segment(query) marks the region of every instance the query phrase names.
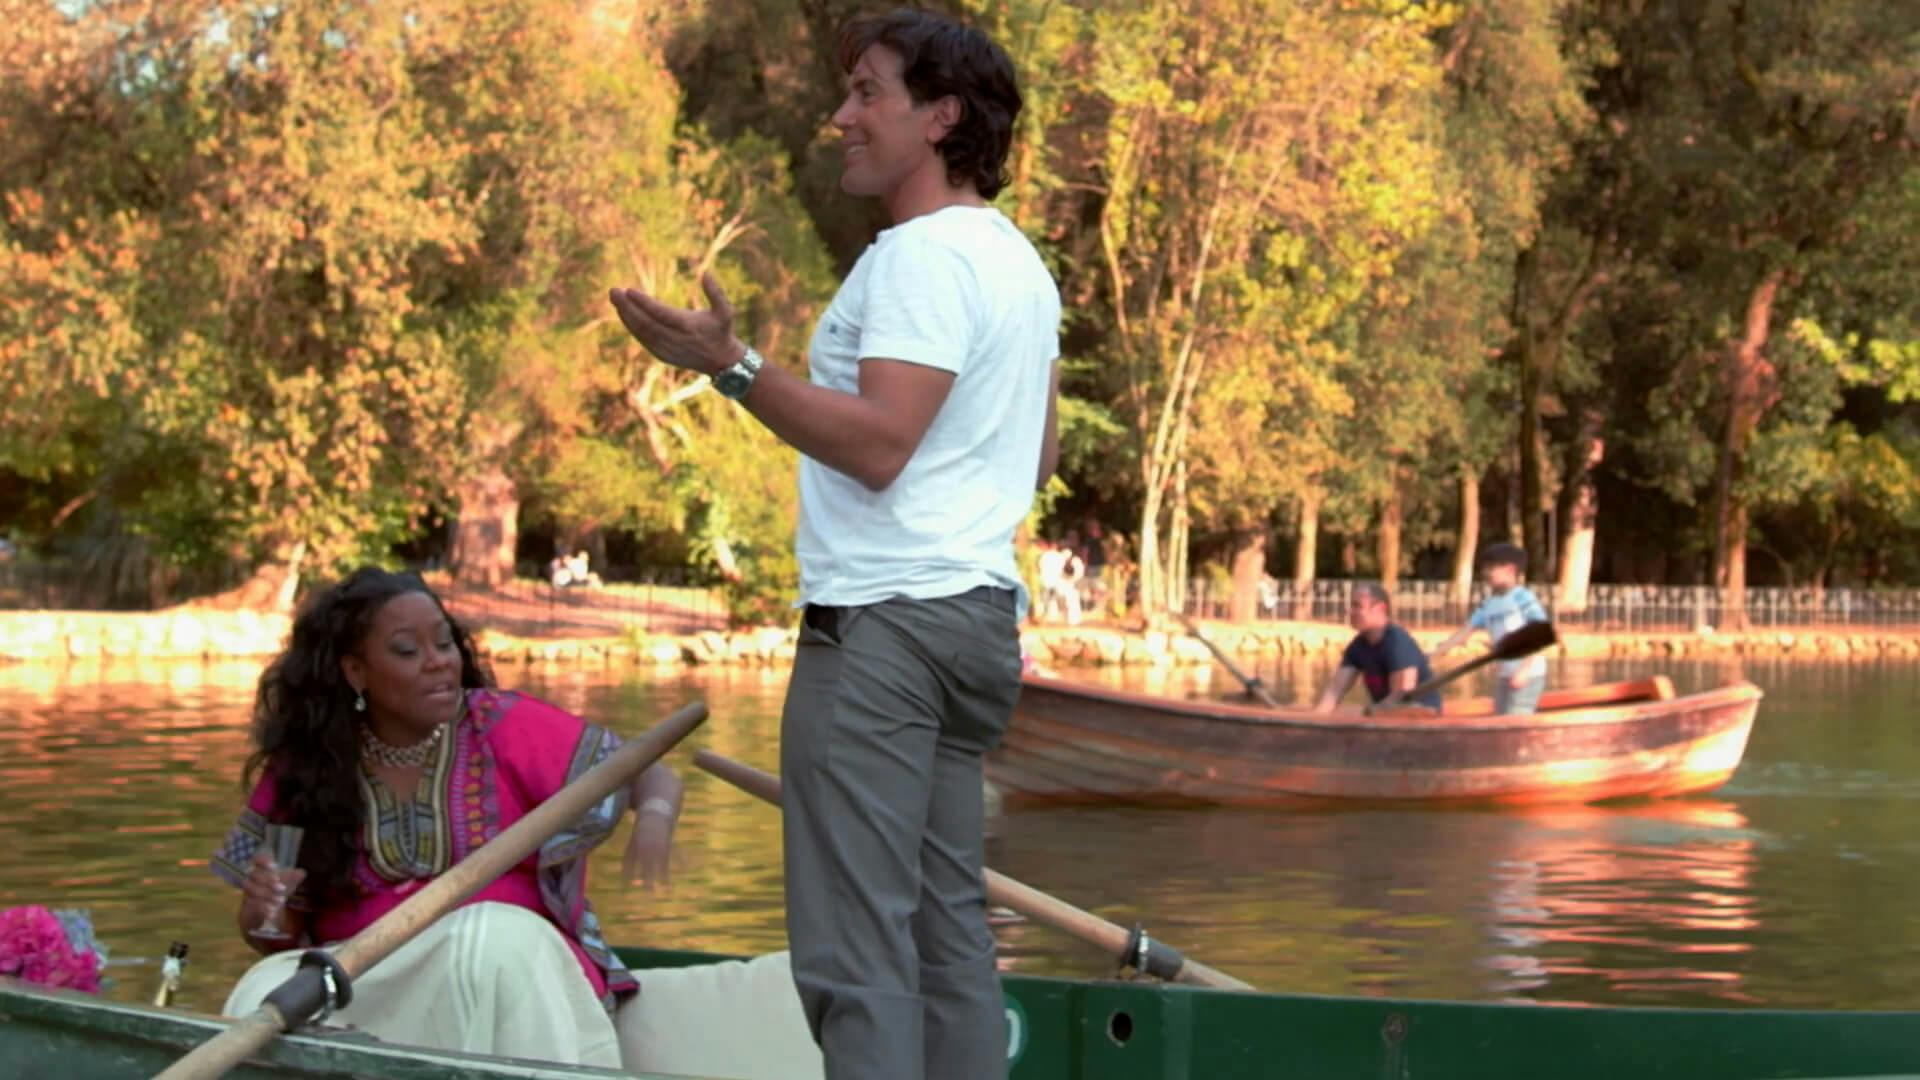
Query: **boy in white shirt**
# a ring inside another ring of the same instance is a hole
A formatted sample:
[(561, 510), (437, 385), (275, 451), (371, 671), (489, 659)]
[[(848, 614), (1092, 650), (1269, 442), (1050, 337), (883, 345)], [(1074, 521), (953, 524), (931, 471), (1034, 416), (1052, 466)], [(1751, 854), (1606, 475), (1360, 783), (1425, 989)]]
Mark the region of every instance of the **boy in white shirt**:
[[(1525, 551), (1512, 543), (1497, 543), (1488, 547), (1480, 559), (1482, 574), (1491, 591), (1464, 626), (1443, 641), (1430, 653), (1433, 660), (1468, 640), (1476, 630), (1485, 630), (1495, 647), (1508, 634), (1529, 622), (1549, 622), (1547, 613), (1534, 595), (1522, 584), (1527, 558)], [(1546, 681), (1547, 668), (1544, 656), (1536, 654), (1520, 659), (1497, 663), (1494, 697), (1495, 715), (1521, 715), (1535, 712)]]

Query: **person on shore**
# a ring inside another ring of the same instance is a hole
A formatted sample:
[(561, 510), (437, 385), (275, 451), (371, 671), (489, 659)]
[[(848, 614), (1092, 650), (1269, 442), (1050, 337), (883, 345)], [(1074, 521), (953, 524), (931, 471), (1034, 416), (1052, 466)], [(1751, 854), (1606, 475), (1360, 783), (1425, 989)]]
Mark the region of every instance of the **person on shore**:
[(769, 364), (733, 334), (733, 311), (711, 275), (703, 281), (710, 310), (677, 310), (634, 288), (609, 294), (627, 329), (660, 361), (712, 376), (715, 387), (800, 451), (800, 635), (782, 721), (787, 926), (796, 985), (832, 1080), (990, 1080), (1007, 1076), (1005, 1010), (983, 888), (983, 755), (1002, 738), (1020, 689), (1019, 623), (1028, 604), (1012, 541), (1057, 462), (1058, 288), (1030, 241), (987, 201), (1006, 186), (1005, 161), (1021, 100), (1009, 56), (984, 34), (939, 14), (905, 10), (851, 21), (841, 31), (837, 58), (849, 90), (831, 120), (844, 136), (843, 191), (880, 200), (892, 223), (860, 257), (823, 315), (809, 345), (810, 380)]
[(1040, 578), (1040, 595), (1038, 604), (1043, 620), (1050, 620), (1056, 610), (1067, 625), (1078, 625), (1080, 618), (1077, 565), (1080, 559), (1067, 541), (1044, 543), (1038, 559), (1038, 570)]
[[(1390, 596), (1385, 588), (1377, 583), (1364, 582), (1354, 585), (1350, 605), (1350, 623), (1357, 633), (1342, 655), (1342, 661), (1315, 704), (1315, 712), (1331, 713), (1356, 680), (1363, 681), (1372, 702), (1377, 703), (1396, 693), (1404, 694), (1434, 677), (1429, 662), (1419, 646), (1404, 628), (1392, 621)], [(1439, 712), (1442, 706), (1438, 691), (1429, 691), (1407, 702)]]
[[(419, 577), (367, 567), (311, 596), (293, 622), (289, 643), (261, 676), (254, 708), (251, 753), (243, 777), (252, 794), (210, 864), (213, 873), (241, 890), (237, 927), (251, 948), (268, 955), (237, 985), (225, 1011), (241, 1015), (289, 973), (305, 946), (343, 941), (367, 926), (610, 754), (621, 740), (606, 730), (532, 697), (494, 688), (467, 634)], [(633, 807), (636, 819), (625, 853), (630, 875), (664, 879), (683, 787), (671, 768), (657, 763), (526, 861), (490, 884), (358, 980), (348, 1022), (399, 1042), (560, 1062), (620, 1066), (612, 1009), (635, 994), (637, 982), (606, 942), (586, 893), (586, 857)], [(275, 866), (272, 833), (289, 825), (300, 830), (295, 864)], [(279, 936), (260, 936), (271, 915)]]
[[(1494, 647), (1506, 636), (1527, 623), (1548, 621), (1547, 613), (1533, 593), (1522, 584), (1528, 558), (1523, 548), (1507, 542), (1490, 545), (1479, 559), (1483, 577), (1491, 593), (1471, 615), (1467, 623), (1436, 646), (1433, 655), (1439, 657), (1466, 642), (1477, 631), (1485, 630)], [(1546, 682), (1547, 668), (1544, 656), (1537, 653), (1517, 660), (1501, 661), (1496, 666), (1494, 701), (1495, 715), (1521, 715), (1535, 713)]]

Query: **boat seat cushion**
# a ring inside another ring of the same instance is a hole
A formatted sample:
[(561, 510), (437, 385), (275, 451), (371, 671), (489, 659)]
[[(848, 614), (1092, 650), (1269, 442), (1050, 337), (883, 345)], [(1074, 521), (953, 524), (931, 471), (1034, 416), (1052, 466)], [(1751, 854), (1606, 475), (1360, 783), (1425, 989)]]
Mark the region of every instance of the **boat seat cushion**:
[(641, 993), (621, 1005), (614, 1018), (624, 1068), (634, 1072), (705, 1077), (717, 1080), (816, 1080), (825, 1076), (821, 1055), (811, 1036), (792, 978), (789, 954), (783, 951), (754, 958), (683, 967), (638, 970)]

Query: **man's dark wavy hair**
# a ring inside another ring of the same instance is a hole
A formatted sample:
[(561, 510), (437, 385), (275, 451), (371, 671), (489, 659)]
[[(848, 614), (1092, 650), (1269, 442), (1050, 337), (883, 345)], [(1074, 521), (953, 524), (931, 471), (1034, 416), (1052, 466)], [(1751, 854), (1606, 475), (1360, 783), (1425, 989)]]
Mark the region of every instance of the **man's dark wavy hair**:
[(350, 877), (366, 813), (358, 784), (360, 714), (353, 708), (356, 694), (341, 672), (341, 658), (359, 649), (379, 611), (395, 597), (416, 592), (429, 596), (447, 617), (461, 660), (461, 685), (468, 689), (493, 685), (491, 677), (479, 661), (472, 639), (419, 576), (367, 567), (312, 595), (295, 618), (287, 648), (270, 663), (260, 678), (250, 730), (254, 747), (243, 772), (243, 786), (249, 789), (263, 768), (273, 770), (279, 821), (304, 829), (298, 864), (307, 871), (304, 891), (317, 902), (351, 894)]
[(887, 14), (855, 18), (841, 29), (837, 57), (841, 70), (850, 74), (864, 52), (874, 45), (884, 45), (902, 57), (904, 82), (915, 105), (924, 105), (952, 95), (962, 103), (962, 118), (938, 145), (951, 181), (973, 181), (983, 198), (992, 199), (1011, 182), (1004, 166), (1010, 149), (1014, 123), (1023, 105), (1009, 55), (982, 32), (941, 15), (913, 9), (899, 9)]

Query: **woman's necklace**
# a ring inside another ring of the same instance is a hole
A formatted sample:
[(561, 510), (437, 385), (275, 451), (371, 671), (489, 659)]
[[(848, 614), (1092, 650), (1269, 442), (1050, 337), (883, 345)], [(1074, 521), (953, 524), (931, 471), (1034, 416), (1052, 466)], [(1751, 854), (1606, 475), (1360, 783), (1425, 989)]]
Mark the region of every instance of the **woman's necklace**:
[(444, 723), (435, 727), (428, 737), (407, 747), (395, 747), (386, 743), (373, 733), (370, 725), (364, 724), (360, 727), (362, 758), (369, 762), (390, 767), (407, 768), (418, 767), (424, 764), (437, 746), (446, 728)]

